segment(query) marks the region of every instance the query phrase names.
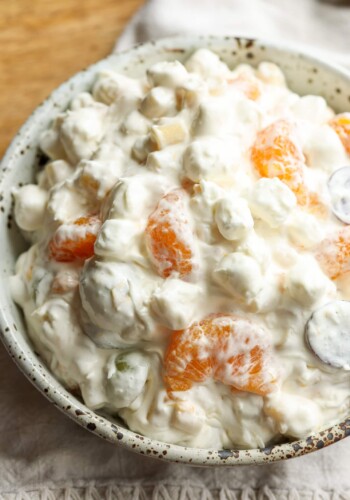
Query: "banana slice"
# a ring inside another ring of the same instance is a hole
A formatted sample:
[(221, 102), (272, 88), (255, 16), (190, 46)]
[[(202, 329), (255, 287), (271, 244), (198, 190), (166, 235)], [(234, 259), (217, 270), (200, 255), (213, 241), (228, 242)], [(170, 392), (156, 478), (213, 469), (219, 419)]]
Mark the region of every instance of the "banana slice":
[(324, 363), (336, 368), (350, 371), (350, 301), (345, 301), (337, 300), (329, 303), (316, 310), (307, 322), (305, 334), (307, 343), (314, 354)]
[(337, 218), (346, 224), (350, 224), (350, 166), (345, 166), (335, 171), (331, 176), (328, 181), (328, 187), (330, 195), (332, 211)]

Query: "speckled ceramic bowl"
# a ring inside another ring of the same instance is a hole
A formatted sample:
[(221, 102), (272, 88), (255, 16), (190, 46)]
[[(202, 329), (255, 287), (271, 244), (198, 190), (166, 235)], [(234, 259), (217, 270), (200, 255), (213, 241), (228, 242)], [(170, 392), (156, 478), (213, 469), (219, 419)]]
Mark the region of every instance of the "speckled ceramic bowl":
[(25, 244), (13, 221), (11, 188), (32, 181), (35, 169), (40, 163), (41, 157), (38, 147), (38, 135), (60, 111), (66, 108), (72, 97), (82, 91), (90, 88), (97, 71), (110, 68), (132, 76), (140, 76), (149, 65), (160, 60), (185, 59), (195, 48), (206, 47), (216, 52), (231, 66), (246, 62), (254, 65), (265, 60), (277, 63), (285, 73), (290, 87), (296, 92), (302, 94), (312, 93), (324, 96), (332, 107), (341, 110), (350, 110), (350, 73), (290, 48), (266, 42), (232, 37), (199, 37), (166, 39), (141, 45), (126, 52), (110, 56), (76, 75), (57, 89), (31, 116), (16, 136), (3, 159), (0, 174), (0, 326), (2, 339), (9, 353), (23, 372), (52, 403), (82, 426), (107, 440), (144, 455), (187, 464), (232, 466), (240, 464), (265, 463), (295, 457), (320, 449), (344, 438), (350, 434), (350, 418), (322, 432), (312, 435), (306, 439), (277, 445), (262, 449), (242, 450), (215, 450), (187, 448), (153, 440), (130, 431), (118, 422), (112, 422), (88, 409), (81, 401), (71, 394), (53, 377), (34, 350), (26, 334), (26, 329), (21, 312), (12, 301), (9, 291), (8, 278), (13, 272), (16, 258), (25, 248)]

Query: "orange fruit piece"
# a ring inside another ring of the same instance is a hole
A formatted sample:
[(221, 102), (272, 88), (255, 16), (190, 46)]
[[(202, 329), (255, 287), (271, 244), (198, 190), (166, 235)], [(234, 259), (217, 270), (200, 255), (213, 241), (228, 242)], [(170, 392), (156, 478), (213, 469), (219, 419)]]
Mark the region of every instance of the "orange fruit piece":
[(278, 120), (259, 132), (251, 151), (251, 159), (256, 169), (262, 177), (272, 178), (277, 177), (291, 188), (294, 192), (298, 190), (303, 183), (303, 173), (302, 168), (305, 159), (302, 152), (293, 136), (293, 125), (285, 120)]
[(159, 201), (158, 205), (148, 220), (145, 232), (146, 240), (146, 246), (151, 259), (154, 264), (159, 275), (165, 278), (176, 273), (181, 279), (187, 276), (193, 271), (194, 265), (194, 238), (186, 213), (184, 201), (185, 190), (177, 189), (167, 194)]
[(86, 260), (94, 255), (94, 244), (101, 226), (101, 220), (96, 216), (85, 216), (77, 219), (74, 222), (66, 224), (62, 224), (56, 231), (49, 244), (49, 258), (57, 261), (58, 262), (71, 262), (77, 260)]
[(298, 143), (293, 124), (285, 120), (278, 120), (259, 132), (251, 151), (251, 159), (254, 166), (261, 176), (269, 178), (277, 177), (293, 191), (297, 198), (298, 202), (301, 206), (305, 206), (319, 214), (324, 216), (328, 212), (320, 201), (317, 193), (310, 191), (304, 181), (304, 171), (305, 158)]
[(348, 154), (350, 154), (350, 112), (347, 112), (336, 115), (329, 123), (329, 124), (335, 131), (339, 137), (344, 147)]
[(321, 267), (330, 279), (334, 280), (350, 271), (350, 227), (348, 226), (342, 229), (332, 238), (328, 238), (322, 241), (316, 253), (316, 257)]
[(235, 78), (227, 80), (227, 83), (235, 88), (241, 92), (249, 99), (253, 100), (257, 100), (261, 95), (261, 85), (258, 79), (252, 76), (244, 75), (240, 75)]
[(175, 391), (185, 391), (191, 388), (194, 383), (200, 383), (210, 378), (221, 382), (235, 390), (245, 391), (261, 395), (266, 395), (274, 390), (276, 379), (272, 365), (272, 349), (266, 334), (262, 329), (251, 322), (231, 314), (213, 314), (191, 325), (188, 329), (174, 332), (166, 353), (164, 363), (164, 381), (169, 396)]

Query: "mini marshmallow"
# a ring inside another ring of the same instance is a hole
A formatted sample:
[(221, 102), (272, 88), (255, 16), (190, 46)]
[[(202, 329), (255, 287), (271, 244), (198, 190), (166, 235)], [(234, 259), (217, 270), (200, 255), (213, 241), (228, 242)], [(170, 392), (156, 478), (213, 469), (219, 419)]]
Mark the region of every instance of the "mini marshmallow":
[(103, 258), (116, 259), (122, 262), (138, 261), (143, 260), (138, 247), (138, 237), (140, 233), (140, 229), (136, 222), (122, 219), (113, 219), (111, 220), (106, 220), (103, 224), (96, 240), (94, 249), (96, 255)]
[(309, 132), (304, 140), (303, 151), (306, 158), (306, 164), (310, 167), (323, 169), (326, 173), (332, 173), (336, 168), (341, 167), (349, 163), (346, 152), (338, 135), (329, 125), (324, 124), (322, 125), (314, 126)]
[(162, 87), (155, 87), (147, 94), (141, 103), (140, 110), (146, 117), (151, 118), (158, 118), (165, 115), (174, 113), (176, 104), (175, 99), (175, 94), (173, 90), (168, 88)]
[(277, 392), (268, 396), (264, 408), (265, 413), (274, 419), (280, 433), (287, 435), (300, 438), (305, 437), (318, 428), (322, 418), (318, 405), (308, 398), (303, 397), (295, 394), (283, 392)]
[(137, 138), (132, 148), (132, 154), (133, 158), (142, 163), (146, 161), (148, 154), (154, 149), (149, 133), (148, 135), (142, 136)]
[(185, 140), (188, 132), (186, 125), (184, 121), (180, 119), (176, 119), (172, 120), (170, 119), (158, 125), (152, 126), (150, 130), (150, 135), (151, 143), (155, 145), (154, 149), (162, 149), (167, 146), (179, 143)]
[(180, 155), (176, 145), (172, 146), (174, 147), (169, 147), (162, 150), (152, 152), (148, 154), (147, 158), (146, 167), (153, 171), (160, 172), (164, 172), (171, 169), (175, 171), (179, 170), (179, 165), (180, 161), (179, 157)]
[(312, 256), (299, 258), (298, 262), (291, 268), (287, 276), (286, 288), (292, 298), (305, 307), (310, 307), (321, 298), (326, 293), (335, 288), (334, 285), (321, 270), (314, 258)]
[(212, 182), (203, 180), (194, 187), (194, 195), (190, 201), (190, 205), (196, 220), (196, 229), (200, 238), (207, 242), (211, 242), (214, 238), (213, 229), (215, 229), (214, 218), (215, 206), (218, 200), (224, 196), (225, 192), (220, 186)]
[(96, 102), (90, 93), (86, 92), (83, 92), (79, 94), (71, 101), (70, 108), (72, 110), (76, 110), (80, 109), (84, 107), (89, 107), (94, 105), (101, 106), (101, 104)]
[(34, 231), (42, 227), (44, 220), (48, 197), (48, 192), (35, 185), (29, 184), (12, 191), (15, 201), (15, 207), (14, 211), (16, 222), (20, 228), (26, 231)]
[(46, 130), (41, 133), (39, 143), (40, 148), (51, 160), (62, 159), (67, 159), (66, 153), (62, 144), (60, 140), (59, 129), (62, 119), (63, 115), (59, 115), (53, 122), (51, 128)]
[(70, 161), (74, 164), (83, 159), (90, 159), (92, 155), (96, 150), (103, 136), (106, 124), (105, 119), (106, 113), (104, 108), (89, 107), (67, 112), (62, 121), (60, 128), (60, 140)]
[(93, 96), (96, 100), (108, 105), (115, 103), (119, 99), (124, 98), (130, 101), (137, 101), (141, 99), (143, 95), (143, 89), (140, 81), (111, 71), (104, 71), (99, 74), (96, 82), (93, 88)]
[(147, 77), (150, 85), (155, 86), (162, 86), (167, 87), (174, 88), (182, 84), (187, 79), (188, 75), (186, 68), (178, 61), (162, 61), (155, 64), (148, 69), (147, 73)]
[(254, 226), (254, 221), (247, 203), (245, 199), (232, 197), (225, 197), (217, 202), (215, 210), (215, 221), (222, 236), (228, 240), (234, 241), (243, 238)]
[(205, 136), (224, 137), (234, 132), (236, 128), (235, 116), (233, 110), (235, 104), (226, 98), (220, 97), (204, 99), (200, 104), (198, 110), (198, 114), (193, 124), (193, 131), (196, 136)]
[(183, 168), (185, 176), (194, 182), (198, 182), (203, 179), (207, 179), (225, 174), (229, 168), (229, 161), (225, 152), (225, 146), (221, 140), (211, 137), (203, 137), (192, 142), (185, 150), (183, 158)]
[(62, 160), (57, 160), (47, 163), (40, 180), (40, 186), (43, 187), (50, 188), (59, 183), (63, 181), (73, 174), (73, 168), (66, 161)]
[(157, 316), (161, 324), (173, 330), (183, 329), (189, 326), (193, 320), (196, 311), (197, 303), (200, 293), (200, 289), (196, 285), (185, 282), (179, 279), (166, 279), (160, 287), (156, 289), (151, 298), (151, 306), (154, 312)]
[(291, 212), (296, 205), (296, 198), (293, 192), (283, 183), (277, 178), (261, 178), (255, 185), (250, 196), (249, 205), (252, 212), (255, 218), (261, 219), (273, 228), (278, 227), (285, 222)]
[(258, 263), (262, 270), (266, 271), (271, 263), (271, 252), (268, 246), (263, 238), (257, 235), (255, 230), (249, 231), (244, 239), (240, 241), (235, 250), (244, 254), (251, 257)]
[(257, 76), (264, 82), (268, 84), (279, 86), (285, 86), (285, 78), (283, 73), (279, 67), (276, 64), (268, 62), (263, 62), (259, 64), (257, 71)]
[(235, 252), (224, 257), (214, 270), (213, 279), (233, 296), (245, 304), (250, 304), (262, 288), (264, 284), (264, 280), (258, 263), (253, 258), (241, 253)]
[(123, 123), (121, 129), (125, 134), (133, 134), (144, 135), (148, 133), (150, 126), (150, 124), (146, 117), (137, 110), (133, 110), (130, 114), (128, 114)]
[(213, 78), (224, 77), (229, 75), (229, 69), (227, 65), (221, 61), (217, 55), (211, 51), (207, 49), (202, 48), (194, 52), (187, 61), (185, 65), (188, 71), (197, 73), (204, 78)]
[(318, 123), (321, 124), (327, 123), (334, 115), (328, 106), (326, 101), (323, 97), (310, 95), (300, 97), (292, 107), (291, 111), (292, 111), (297, 120), (302, 120), (309, 121), (314, 124)]
[(323, 240), (325, 233), (324, 229), (314, 216), (304, 211), (298, 210), (293, 213), (287, 221), (286, 226), (289, 238), (297, 245), (307, 249), (313, 248), (314, 247)]
[(123, 164), (116, 158), (115, 164), (111, 163), (105, 163), (94, 160), (83, 160), (79, 165), (81, 171), (76, 181), (76, 185), (80, 188), (84, 189), (93, 194), (98, 200), (102, 200), (117, 182), (121, 175), (123, 170)]

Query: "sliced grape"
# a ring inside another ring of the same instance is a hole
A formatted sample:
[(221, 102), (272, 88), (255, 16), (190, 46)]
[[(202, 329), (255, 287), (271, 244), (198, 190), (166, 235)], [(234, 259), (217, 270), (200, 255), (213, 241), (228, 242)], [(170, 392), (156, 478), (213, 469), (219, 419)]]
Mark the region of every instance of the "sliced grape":
[(315, 311), (307, 322), (306, 327), (305, 334), (308, 345), (312, 351), (322, 362), (335, 368), (339, 368), (350, 372), (350, 301), (345, 301), (337, 300), (328, 303)]
[(333, 173), (329, 179), (328, 184), (329, 191), (331, 199), (331, 207), (334, 214), (338, 219), (347, 224), (350, 224), (350, 166), (346, 166), (341, 168), (340, 168)]

